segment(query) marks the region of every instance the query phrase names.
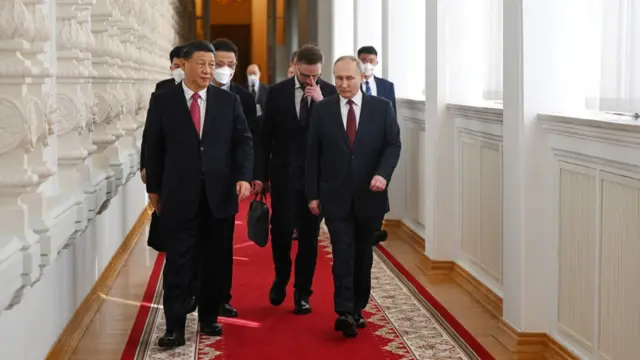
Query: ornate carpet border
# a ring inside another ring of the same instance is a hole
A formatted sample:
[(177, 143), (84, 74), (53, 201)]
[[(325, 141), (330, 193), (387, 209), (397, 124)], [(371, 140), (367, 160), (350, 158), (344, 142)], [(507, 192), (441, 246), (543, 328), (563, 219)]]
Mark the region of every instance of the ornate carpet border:
[[(430, 316), (452, 341), (454, 341), (469, 359), (490, 360), (495, 359), (462, 324), (426, 289), (422, 286), (416, 278), (386, 249), (382, 246), (379, 246), (374, 249), (374, 264), (376, 259), (397, 279), (404, 289), (406, 289), (417, 302)], [(375, 298), (375, 287), (371, 292)], [(415, 354), (417, 359), (425, 359), (424, 357), (420, 357)], [(375, 263), (372, 275), (375, 270)], [(403, 339), (407, 340), (407, 338), (403, 336)], [(413, 349), (410, 343), (409, 347)], [(394, 323), (392, 319), (389, 320)]]

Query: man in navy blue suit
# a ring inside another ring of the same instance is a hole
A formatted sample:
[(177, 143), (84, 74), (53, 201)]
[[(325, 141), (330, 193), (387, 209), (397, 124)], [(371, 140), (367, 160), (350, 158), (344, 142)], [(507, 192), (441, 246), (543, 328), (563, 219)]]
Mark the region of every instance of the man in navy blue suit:
[(365, 73), (365, 78), (362, 84), (362, 91), (366, 94), (381, 97), (390, 101), (397, 115), (396, 98), (394, 84), (390, 81), (374, 75), (375, 68), (378, 64), (378, 54), (376, 49), (372, 46), (363, 46), (358, 50), (357, 55), (359, 59), (363, 64)]
[[(392, 82), (374, 75), (375, 68), (378, 64), (378, 54), (376, 49), (372, 46), (363, 46), (358, 50), (357, 55), (359, 59), (363, 64), (365, 75), (364, 81), (362, 83), (362, 90), (365, 94), (380, 97), (390, 101), (397, 116), (397, 110), (394, 84)], [(379, 222), (380, 226), (374, 236), (374, 245), (387, 239), (387, 232), (382, 227), (384, 217), (382, 217)]]
[(253, 140), (238, 95), (211, 85), (215, 67), (215, 49), (206, 41), (196, 40), (185, 45), (181, 67), (185, 73), (184, 81), (168, 90), (154, 93), (151, 99), (146, 122), (146, 186), (150, 203), (162, 218), (163, 229), (171, 241), (167, 241), (165, 265), (163, 272), (163, 305), (166, 321), (166, 333), (157, 341), (160, 347), (171, 348), (184, 345), (186, 318), (193, 296), (192, 283), (194, 266), (199, 268), (198, 285), (198, 317), (201, 333), (210, 336), (222, 336), (222, 329), (218, 323), (225, 279), (229, 243), (230, 221), (238, 211), (238, 199), (245, 199), (250, 194), (253, 169)]

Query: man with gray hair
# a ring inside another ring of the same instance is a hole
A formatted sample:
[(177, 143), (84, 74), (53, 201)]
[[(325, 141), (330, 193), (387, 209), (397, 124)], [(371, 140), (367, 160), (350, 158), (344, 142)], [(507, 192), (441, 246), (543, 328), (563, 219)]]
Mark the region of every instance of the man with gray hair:
[(334, 324), (335, 331), (341, 331), (345, 337), (356, 337), (358, 328), (364, 328), (366, 323), (362, 315), (370, 297), (373, 254), (372, 244), (374, 233), (379, 225), (379, 220), (389, 209), (387, 187), (400, 157), (401, 145), (399, 126), (391, 102), (382, 98), (363, 94), (360, 87), (365, 76), (362, 62), (354, 56), (342, 56), (334, 64), (334, 77), (338, 95), (331, 96), (316, 104), (311, 114), (307, 142), (305, 183), (309, 209), (315, 215), (323, 215), (330, 234), (333, 256), (334, 304), (338, 318)]

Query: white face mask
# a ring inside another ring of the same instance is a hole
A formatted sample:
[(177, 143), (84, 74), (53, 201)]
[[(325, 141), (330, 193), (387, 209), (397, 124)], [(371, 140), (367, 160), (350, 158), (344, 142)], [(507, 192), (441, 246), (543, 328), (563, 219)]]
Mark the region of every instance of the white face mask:
[(365, 73), (366, 76), (370, 76), (373, 75), (375, 67), (374, 65), (369, 63), (364, 63), (363, 66)]
[(249, 84), (257, 84), (259, 81), (259, 77), (256, 75), (249, 75), (247, 76)]
[(172, 70), (172, 76), (176, 82), (177, 83), (183, 80), (184, 78), (184, 71), (180, 68), (176, 68), (178, 69)]
[(226, 67), (217, 68), (215, 69), (214, 76), (215, 80), (221, 84), (225, 85), (229, 83), (231, 79), (231, 76), (233, 72), (230, 68), (225, 66)]

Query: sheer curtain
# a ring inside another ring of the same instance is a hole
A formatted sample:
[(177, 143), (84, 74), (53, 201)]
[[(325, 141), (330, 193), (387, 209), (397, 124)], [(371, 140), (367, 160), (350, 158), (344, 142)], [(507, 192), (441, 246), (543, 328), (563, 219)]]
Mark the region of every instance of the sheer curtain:
[(491, 101), (501, 101), (503, 98), (503, 0), (484, 0), (485, 4), (484, 8), (485, 30), (484, 34), (485, 50), (485, 77), (483, 95), (483, 99)]
[(603, 111), (625, 113), (640, 113), (640, 0), (592, 0), (593, 6), (592, 18), (594, 27), (591, 34), (593, 39), (587, 55), (590, 67), (587, 75), (591, 81), (590, 92), (586, 102), (587, 108)]

